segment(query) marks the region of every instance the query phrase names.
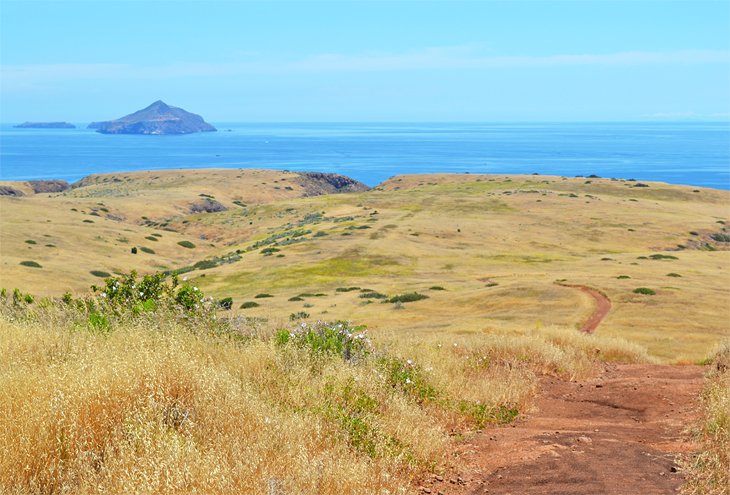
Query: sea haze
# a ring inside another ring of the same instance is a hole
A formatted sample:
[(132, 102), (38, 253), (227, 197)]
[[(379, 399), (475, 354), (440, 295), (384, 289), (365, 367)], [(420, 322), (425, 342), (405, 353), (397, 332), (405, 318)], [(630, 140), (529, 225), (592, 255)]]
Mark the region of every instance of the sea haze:
[(220, 132), (167, 136), (102, 135), (81, 125), (76, 129), (16, 129), (7, 124), (0, 126), (0, 180), (63, 179), (71, 182), (93, 173), (179, 168), (262, 168), (343, 173), (372, 187), (393, 175), (419, 173), (518, 173), (571, 176), (596, 174), (602, 177), (613, 177), (730, 189), (730, 124), (720, 122), (696, 123), (396, 123), (214, 123)]

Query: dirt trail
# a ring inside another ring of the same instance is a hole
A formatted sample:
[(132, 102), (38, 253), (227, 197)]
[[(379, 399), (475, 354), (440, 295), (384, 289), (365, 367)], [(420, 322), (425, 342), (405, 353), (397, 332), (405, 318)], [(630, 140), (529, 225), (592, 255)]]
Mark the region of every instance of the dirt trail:
[(596, 301), (596, 307), (595, 309), (587, 321), (582, 326), (581, 331), (585, 333), (592, 334), (611, 309), (611, 301), (605, 294), (598, 290), (587, 286), (558, 283), (556, 284), (565, 287), (576, 288), (589, 295)]
[(535, 411), (511, 425), (487, 429), (461, 447), (454, 461), (456, 471), (443, 477), (435, 476), (422, 484), (421, 493), (470, 495), (499, 494), (616, 494), (674, 494), (684, 479), (675, 464), (677, 454), (692, 451), (695, 446), (686, 440), (683, 431), (695, 417), (696, 400), (702, 384), (703, 368), (696, 366), (639, 365), (606, 365), (597, 378), (578, 383), (549, 378), (541, 379), (542, 392), (538, 398)]

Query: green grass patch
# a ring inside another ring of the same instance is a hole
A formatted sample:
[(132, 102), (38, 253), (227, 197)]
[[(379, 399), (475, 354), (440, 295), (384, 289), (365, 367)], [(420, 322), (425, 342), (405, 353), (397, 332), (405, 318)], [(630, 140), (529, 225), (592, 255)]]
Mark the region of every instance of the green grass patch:
[(155, 242), (159, 242), (158, 241), (157, 237), (151, 236), (146, 236), (145, 239)]
[(682, 277), (682, 275), (674, 272), (672, 272), (667, 274), (668, 277), (673, 277), (678, 278)]
[(254, 301), (246, 301), (240, 305), (240, 309), (246, 309), (258, 307), (260, 306), (260, 304)]
[(256, 295), (253, 297), (257, 299), (266, 298), (270, 298), (275, 297), (271, 294), (267, 293), (261, 293)]
[(190, 241), (184, 240), (183, 241), (179, 241), (177, 244), (185, 248), (191, 249), (196, 247), (195, 244)]
[(27, 244), (29, 244), (34, 245), (38, 243), (34, 240), (28, 239), (30, 240), (27, 240), (23, 241)]
[(111, 274), (107, 272), (99, 270), (94, 270), (90, 271), (91, 274), (97, 277), (103, 278), (107, 278), (111, 276)]
[(148, 247), (142, 246), (138, 248), (143, 252), (149, 254), (155, 254), (155, 251)]

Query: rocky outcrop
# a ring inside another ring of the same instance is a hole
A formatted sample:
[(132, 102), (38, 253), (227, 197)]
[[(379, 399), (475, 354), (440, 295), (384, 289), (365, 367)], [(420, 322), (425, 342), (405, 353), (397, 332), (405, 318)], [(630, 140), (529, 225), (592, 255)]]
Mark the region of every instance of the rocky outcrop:
[(33, 190), (34, 193), (55, 193), (62, 192), (67, 190), (71, 187), (69, 183), (63, 180), (32, 180), (27, 182)]
[(104, 134), (133, 134), (154, 135), (187, 134), (201, 132), (212, 132), (217, 130), (215, 127), (205, 122), (201, 116), (186, 111), (180, 108), (170, 106), (159, 100), (146, 108), (115, 120), (100, 122), (92, 122), (88, 127)]
[(313, 196), (327, 194), (355, 192), (361, 192), (366, 191), (370, 188), (364, 184), (346, 176), (332, 173), (310, 172), (298, 172), (299, 177), (298, 181), (304, 188), (306, 192), (304, 196)]
[(20, 197), (25, 195), (21, 190), (14, 188), (13, 187), (4, 185), (0, 185), (0, 196)]

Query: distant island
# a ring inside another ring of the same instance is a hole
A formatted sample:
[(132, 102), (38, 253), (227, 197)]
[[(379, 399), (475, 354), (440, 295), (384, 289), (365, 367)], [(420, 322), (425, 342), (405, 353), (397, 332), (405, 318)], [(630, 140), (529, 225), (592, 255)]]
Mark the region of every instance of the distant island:
[(159, 99), (147, 107), (143, 109), (115, 120), (100, 122), (93, 122), (87, 127), (103, 134), (132, 134), (155, 135), (186, 134), (201, 132), (215, 132), (216, 128), (204, 121), (202, 117), (179, 108), (168, 105)]
[(24, 123), (13, 126), (15, 128), (41, 128), (39, 129), (57, 128), (72, 129), (76, 128), (75, 125), (65, 122), (24, 122)]

